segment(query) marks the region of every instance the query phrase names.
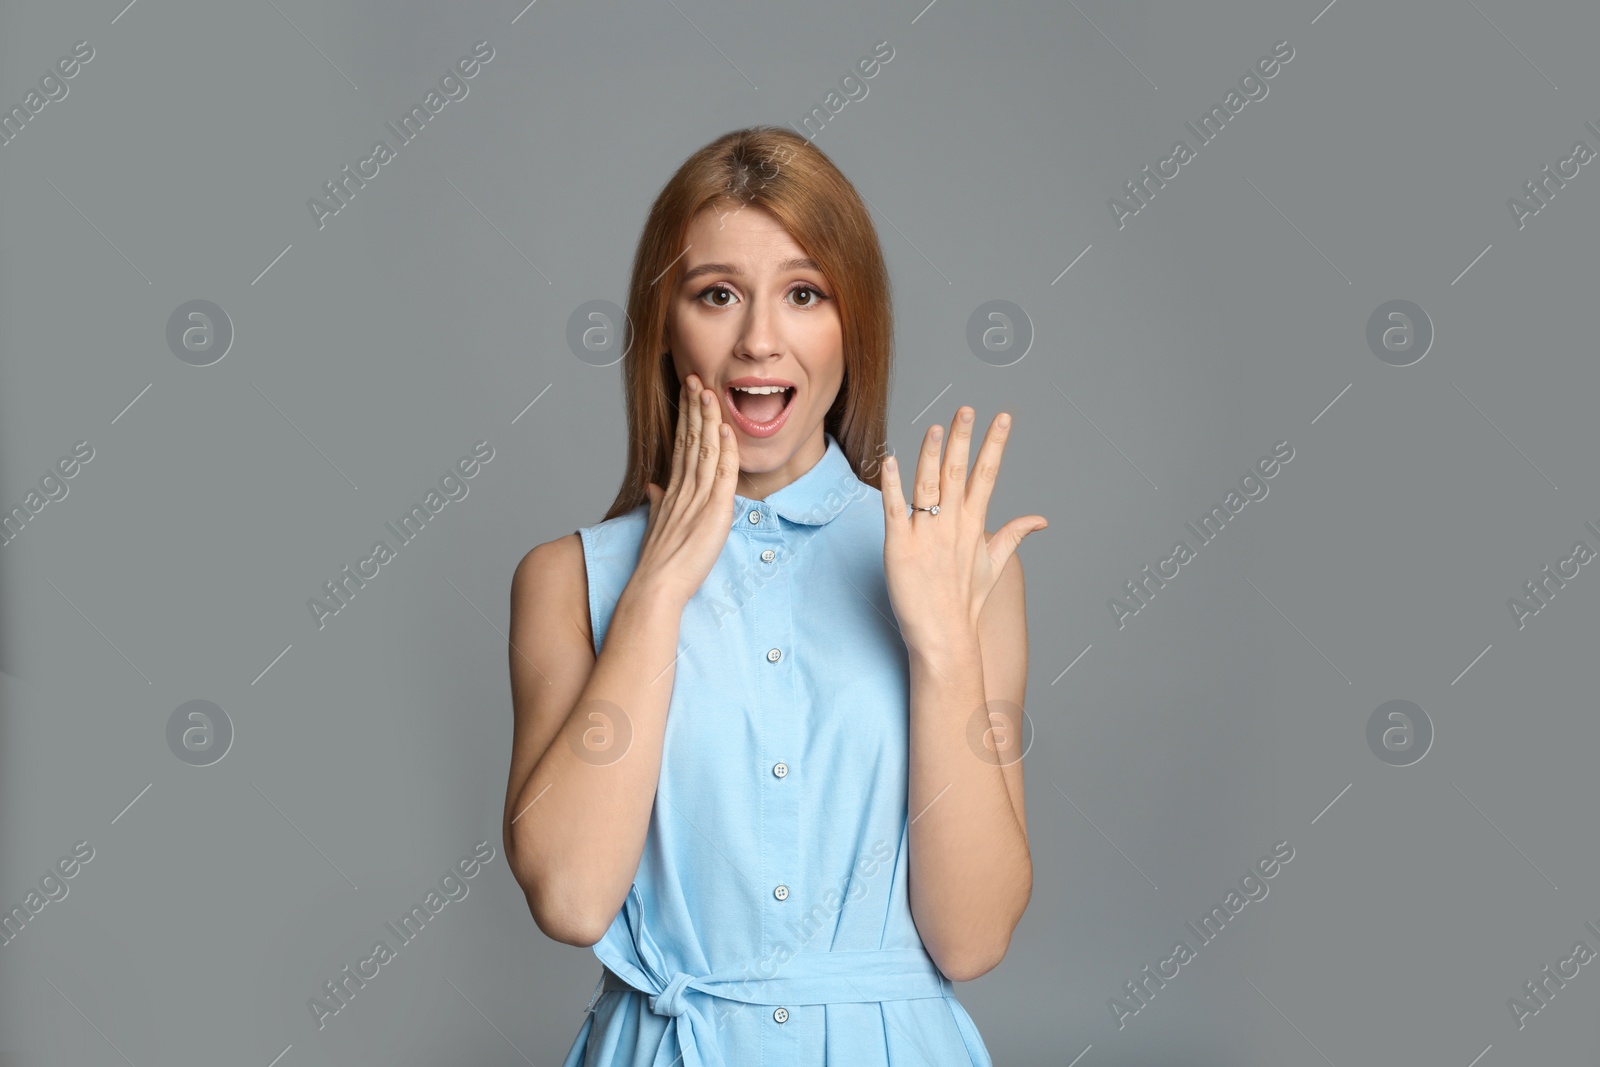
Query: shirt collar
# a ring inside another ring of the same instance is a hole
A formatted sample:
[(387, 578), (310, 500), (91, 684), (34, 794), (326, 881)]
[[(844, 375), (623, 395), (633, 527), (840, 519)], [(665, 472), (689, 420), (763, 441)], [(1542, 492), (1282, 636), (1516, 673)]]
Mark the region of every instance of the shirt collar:
[(792, 522), (816, 526), (829, 522), (860, 494), (865, 485), (856, 476), (848, 459), (832, 434), (825, 431), (826, 447), (823, 457), (794, 481), (758, 501), (735, 493), (735, 524), (749, 521), (749, 513), (754, 510), (772, 513)]

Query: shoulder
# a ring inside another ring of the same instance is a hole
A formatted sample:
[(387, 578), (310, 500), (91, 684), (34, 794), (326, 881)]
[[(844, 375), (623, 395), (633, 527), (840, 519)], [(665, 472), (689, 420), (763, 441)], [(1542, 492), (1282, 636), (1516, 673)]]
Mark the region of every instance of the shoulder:
[(590, 566), (600, 566), (609, 559), (636, 556), (648, 518), (648, 505), (644, 504), (631, 511), (536, 546), (527, 552), (517, 565), (513, 580), (514, 592), (518, 587), (536, 588), (583, 578)]
[[(515, 570), (512, 583), (512, 605), (514, 614), (519, 607), (536, 609), (542, 613), (552, 608), (585, 608), (587, 601), (587, 583), (583, 544), (579, 534), (575, 532), (535, 546), (522, 557)], [(587, 618), (586, 609), (575, 613)]]
[(526, 585), (547, 581), (564, 571), (568, 571), (582, 564), (583, 550), (580, 534), (575, 532), (535, 546), (523, 556), (516, 567), (513, 580), (515, 584)]
[(518, 597), (520, 589), (529, 592), (562, 591), (577, 594), (582, 601), (586, 574), (591, 565), (599, 565), (612, 558), (636, 556), (648, 518), (648, 504), (642, 504), (633, 510), (538, 545), (528, 551), (517, 565), (513, 579), (513, 595)]
[(642, 503), (632, 510), (590, 526), (580, 528), (573, 536), (580, 553), (588, 557), (591, 562), (615, 556), (631, 559), (636, 556), (648, 523), (649, 503)]
[(648, 517), (647, 503), (627, 513), (535, 546), (522, 557), (514, 572), (511, 597), (514, 616), (520, 608), (536, 616), (552, 612), (571, 616), (585, 633), (591, 632), (590, 603), (597, 598), (616, 595), (634, 570)]

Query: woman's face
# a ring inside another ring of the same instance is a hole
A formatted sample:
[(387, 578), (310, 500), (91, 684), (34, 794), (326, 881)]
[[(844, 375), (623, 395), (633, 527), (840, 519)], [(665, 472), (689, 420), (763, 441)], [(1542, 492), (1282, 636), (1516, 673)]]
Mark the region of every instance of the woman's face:
[[(679, 382), (692, 373), (720, 397), (722, 418), (736, 433), (741, 472), (737, 493), (760, 500), (808, 471), (825, 453), (824, 419), (843, 381), (842, 329), (831, 285), (773, 215), (758, 207), (732, 205), (706, 209), (692, 221), (687, 234), (683, 278), (669, 304), (667, 336)], [(734, 388), (770, 380), (789, 388), (773, 395), (753, 395)]]

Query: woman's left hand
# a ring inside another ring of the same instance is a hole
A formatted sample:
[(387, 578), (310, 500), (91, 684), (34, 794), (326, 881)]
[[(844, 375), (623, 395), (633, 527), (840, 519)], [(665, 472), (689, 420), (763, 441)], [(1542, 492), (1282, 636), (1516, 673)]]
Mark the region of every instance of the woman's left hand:
[(935, 424), (926, 432), (916, 465), (912, 503), (918, 507), (938, 506), (939, 512), (909, 511), (903, 494), (897, 462), (892, 456), (885, 459), (881, 493), (885, 509), (885, 571), (891, 602), (903, 635), (913, 647), (937, 642), (954, 634), (977, 633), (979, 614), (1009, 559), (1026, 536), (1049, 525), (1043, 515), (1029, 515), (1010, 520), (991, 537), (986, 532), (986, 513), (1010, 424), (1010, 416), (1002, 412), (991, 425), (968, 475), (974, 409), (963, 405), (953, 421), (942, 466), (940, 460), (941, 426)]

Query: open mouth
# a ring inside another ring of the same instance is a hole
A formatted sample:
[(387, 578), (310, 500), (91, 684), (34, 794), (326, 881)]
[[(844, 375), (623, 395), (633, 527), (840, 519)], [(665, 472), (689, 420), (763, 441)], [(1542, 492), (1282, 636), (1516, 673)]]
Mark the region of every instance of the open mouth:
[(779, 391), (751, 390), (731, 386), (726, 389), (726, 396), (732, 419), (739, 429), (754, 436), (767, 436), (776, 431), (787, 416), (797, 391), (795, 387), (785, 387)]

